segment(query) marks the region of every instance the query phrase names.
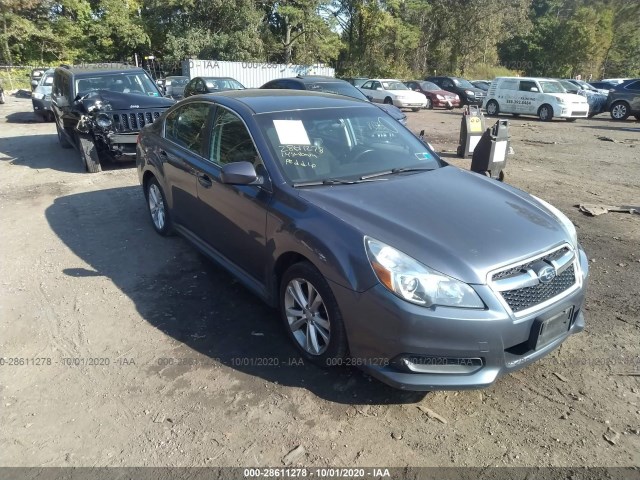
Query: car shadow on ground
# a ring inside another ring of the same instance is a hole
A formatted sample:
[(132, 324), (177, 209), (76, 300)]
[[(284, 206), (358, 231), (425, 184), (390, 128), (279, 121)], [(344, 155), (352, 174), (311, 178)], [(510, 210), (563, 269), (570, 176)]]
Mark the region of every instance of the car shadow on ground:
[[(245, 374), (235, 377), (242, 389), (255, 390), (267, 382), (306, 389), (321, 398), (341, 404), (391, 404), (420, 402), (426, 393), (405, 392), (391, 388), (367, 376), (358, 370), (344, 367), (327, 370), (303, 361), (286, 336), (276, 311), (268, 307), (236, 281), (231, 275), (199, 254), (181, 237), (162, 238), (153, 231), (140, 187), (122, 187), (59, 197), (46, 211), (46, 217), (55, 234), (89, 267), (63, 269), (64, 274), (76, 277), (91, 276), (105, 276), (134, 303), (141, 317), (155, 327), (190, 348), (174, 350), (169, 364), (161, 359), (148, 366), (148, 372), (174, 379), (193, 369), (212, 369), (220, 364)], [(209, 364), (203, 364), (202, 358), (207, 359)]]
[(17, 112), (11, 113), (5, 116), (6, 122), (9, 123), (18, 123), (22, 124), (35, 123), (53, 123), (46, 120), (41, 116), (37, 115), (32, 111), (30, 112)]
[[(15, 165), (27, 166), (36, 170), (47, 169), (73, 173), (84, 173), (85, 169), (78, 151), (74, 148), (62, 148), (59, 143), (55, 128), (52, 123), (53, 133), (40, 135), (24, 135), (17, 137), (0, 137), (0, 161), (5, 161)], [(112, 161), (107, 156), (101, 159), (102, 169), (106, 171), (135, 168), (135, 158), (121, 162)]]

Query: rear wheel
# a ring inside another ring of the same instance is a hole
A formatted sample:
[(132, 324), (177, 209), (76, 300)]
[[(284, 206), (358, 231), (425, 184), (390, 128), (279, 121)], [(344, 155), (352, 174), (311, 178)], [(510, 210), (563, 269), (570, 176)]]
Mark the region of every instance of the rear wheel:
[(152, 224), (156, 232), (163, 236), (169, 236), (172, 232), (172, 224), (165, 196), (163, 191), (155, 177), (153, 177), (145, 183), (145, 195)]
[(336, 300), (327, 282), (320, 272), (312, 265), (307, 262), (300, 262), (290, 267), (282, 277), (280, 289), (280, 309), (282, 320), (288, 335), (303, 356), (310, 361), (322, 366), (329, 366), (334, 365), (347, 356), (348, 348), (347, 339), (341, 313)]
[(550, 105), (546, 104), (544, 104), (539, 108), (538, 113), (539, 119), (542, 121), (551, 121), (553, 117), (553, 109)]
[(101, 165), (100, 165), (98, 153), (94, 140), (90, 137), (83, 135), (78, 135), (78, 141), (81, 157), (85, 165), (87, 172), (92, 173), (97, 173), (101, 172)]
[(488, 115), (493, 116), (497, 116), (499, 113), (499, 107), (498, 103), (494, 100), (490, 100), (487, 104), (486, 107), (486, 111)]
[(386, 97), (383, 102), (385, 104), (393, 105), (393, 99), (392, 101), (391, 97)]
[(611, 106), (610, 113), (612, 119), (618, 121), (623, 121), (627, 119), (630, 114), (630, 110), (629, 106), (626, 102), (620, 101), (616, 102)]

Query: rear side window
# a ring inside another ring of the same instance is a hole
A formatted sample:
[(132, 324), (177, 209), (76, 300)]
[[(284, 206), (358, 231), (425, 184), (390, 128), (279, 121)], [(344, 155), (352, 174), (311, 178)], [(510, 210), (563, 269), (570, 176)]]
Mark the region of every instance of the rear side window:
[(211, 105), (204, 103), (190, 103), (175, 110), (168, 115), (165, 122), (165, 138), (189, 150), (194, 153), (202, 156), (206, 139), (207, 120), (212, 108)]
[(520, 81), (520, 85), (519, 90), (522, 91), (531, 92), (532, 87), (533, 88), (537, 88), (535, 89), (538, 90), (538, 88), (535, 82), (531, 81)]
[(633, 82), (626, 86), (626, 89), (629, 90), (640, 91), (640, 80), (638, 81)]
[(518, 90), (518, 81), (516, 80), (506, 80), (502, 82), (501, 87), (502, 89), (507, 90)]

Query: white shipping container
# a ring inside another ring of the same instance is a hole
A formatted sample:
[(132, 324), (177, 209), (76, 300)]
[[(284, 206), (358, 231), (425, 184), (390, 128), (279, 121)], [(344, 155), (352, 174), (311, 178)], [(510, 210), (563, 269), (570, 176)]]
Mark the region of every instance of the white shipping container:
[(298, 75), (312, 75), (335, 76), (335, 70), (322, 64), (305, 65), (279, 64), (264, 62), (238, 62), (189, 59), (182, 62), (182, 74), (190, 78), (199, 77), (232, 77), (248, 88), (258, 88), (268, 81), (279, 78), (294, 77)]

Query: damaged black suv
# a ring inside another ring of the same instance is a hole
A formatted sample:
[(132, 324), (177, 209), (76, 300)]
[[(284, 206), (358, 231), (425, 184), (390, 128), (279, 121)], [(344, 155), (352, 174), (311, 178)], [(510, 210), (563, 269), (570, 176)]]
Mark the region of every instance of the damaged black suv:
[(64, 66), (55, 69), (52, 91), (52, 110), (54, 114), (59, 142), (65, 149), (74, 146), (80, 151), (80, 155), (87, 171), (93, 173), (101, 171), (100, 158), (131, 161), (135, 159), (137, 135), (144, 126), (151, 123), (161, 115), (164, 110), (174, 104), (174, 100), (165, 98), (147, 72), (139, 68), (129, 68), (102, 70), (94, 69), (77, 69)]

